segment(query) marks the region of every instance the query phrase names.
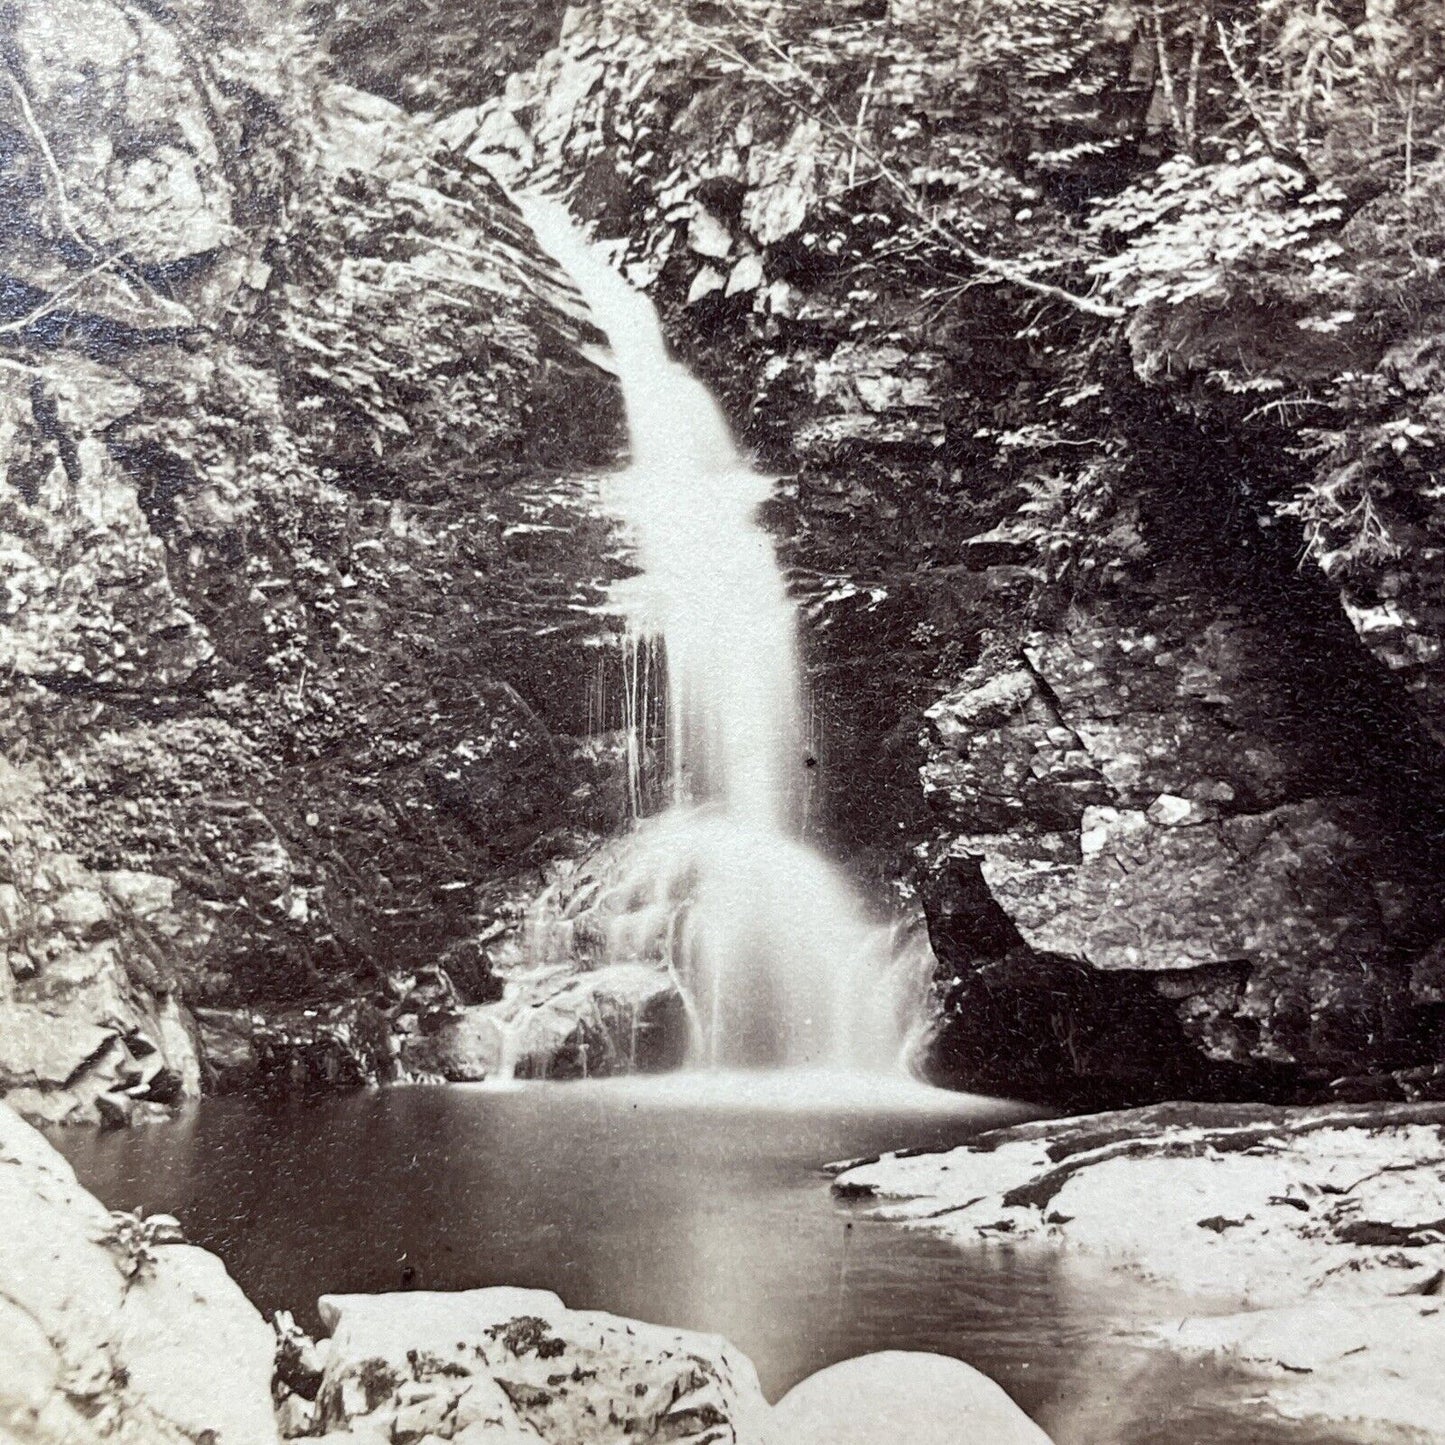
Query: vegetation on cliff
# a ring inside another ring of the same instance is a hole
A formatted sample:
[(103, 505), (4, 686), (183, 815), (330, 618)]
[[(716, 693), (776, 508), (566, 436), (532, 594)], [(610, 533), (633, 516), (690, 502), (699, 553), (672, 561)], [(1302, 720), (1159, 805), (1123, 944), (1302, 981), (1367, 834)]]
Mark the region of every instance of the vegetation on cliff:
[(1441, 799), (1434, 705), (1432, 340), (1438, 307), (1440, 67), (1429, 7), (1071, 3), (1035, 5), (602, 3), (569, 11), (558, 47), (476, 114), (462, 146), (565, 187), (666, 309), (676, 343), (721, 390), (739, 427), (782, 478), (776, 520), (809, 612), (825, 829), (896, 878), (904, 849), (922, 848), (922, 890), (952, 998), (943, 1051), (956, 1078), (1099, 1097), (1099, 1090), (1316, 1091), (1342, 1075), (1424, 1070), (1371, 1088), (1432, 1088), (1440, 1046), (1429, 949), (1439, 926), (1431, 884)]
[[(621, 814), (600, 720), (586, 602), (615, 559), (571, 470), (607, 462), (618, 442), (611, 384), (576, 353), (586, 331), (485, 171), (497, 159), (566, 191), (660, 304), (677, 347), (707, 376), (779, 485), (770, 516), (809, 619), (819, 829), (883, 883), (922, 890), (950, 1010), (939, 1062), (949, 1077), (1058, 1090), (1281, 1090), (1437, 1088), (1441, 1055), (1436, 868), (1441, 807), (1439, 385), (1445, 65), (1438, 4), (1286, 0), (1080, 0), (958, 5), (926, 0), (497, 6), (484, 27), (469, 4), (104, 5), (94, 14), (64, 0), (5, 11), (3, 389), (7, 571), (0, 648), (10, 679), (0, 732), (10, 764), (9, 992), (43, 1009), (79, 988), (103, 1015), (117, 967), (133, 1007), (117, 1033), (160, 1045), (146, 993), (220, 1005), (393, 999), (396, 957), (453, 958), (464, 993), (489, 996), (482, 945), (518, 859), (530, 869)], [(6, 1078), (48, 1089), (18, 1055)]]
[(585, 700), (556, 679), (591, 675), (585, 614), (612, 545), (566, 470), (610, 459), (619, 435), (611, 384), (574, 350), (586, 329), (491, 180), (452, 161), (423, 123), (332, 76), (299, 12), (259, 6), (46, 3), (9, 6), (0, 35), (5, 62), (0, 386), (3, 745), (6, 754), (0, 1007), (8, 1009), (0, 1076), (47, 1116), (88, 1109), (96, 1095), (144, 1089), (147, 1058), (168, 1051), (148, 999), (277, 1007), (365, 996), (385, 1008), (396, 1002), (390, 975), (463, 946), (451, 961), (464, 994), (490, 997), (487, 957), (475, 940), (506, 895), (503, 874), (530, 869), (612, 815), (605, 748), (569, 741), (586, 727)]

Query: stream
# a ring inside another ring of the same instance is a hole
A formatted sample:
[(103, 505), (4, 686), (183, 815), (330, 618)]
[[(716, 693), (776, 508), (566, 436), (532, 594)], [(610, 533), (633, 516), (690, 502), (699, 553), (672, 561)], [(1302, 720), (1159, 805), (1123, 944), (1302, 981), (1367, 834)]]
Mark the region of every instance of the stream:
[(86, 1185), (111, 1207), (176, 1213), (193, 1241), (215, 1251), (263, 1313), (288, 1308), (313, 1331), (320, 1293), (521, 1285), (555, 1290), (567, 1304), (723, 1334), (752, 1357), (769, 1398), (832, 1361), (881, 1348), (941, 1350), (989, 1372), (1062, 1445), (1235, 1445), (1235, 1441), (1328, 1445), (1318, 1433), (1263, 1425), (1247, 1384), (1150, 1347), (1144, 1327), (1188, 1315), (1192, 1305), (1073, 1255), (996, 1244), (964, 1250), (922, 1232), (876, 1222), (832, 1199), (819, 1167), (830, 1161), (896, 1147), (949, 1147), (982, 1130), (1032, 1117), (1023, 1105), (906, 1085), (828, 1075), (690, 1075), (494, 1088), (401, 1086), (300, 1105), (209, 1098), (172, 1124), (108, 1133), (69, 1129), (51, 1133)]

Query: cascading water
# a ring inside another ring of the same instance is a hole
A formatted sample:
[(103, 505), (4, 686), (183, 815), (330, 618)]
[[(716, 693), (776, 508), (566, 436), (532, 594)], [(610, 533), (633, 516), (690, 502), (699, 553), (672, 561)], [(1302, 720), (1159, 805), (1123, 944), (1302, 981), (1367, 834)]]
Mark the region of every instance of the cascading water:
[(689, 1012), (691, 1064), (718, 1067), (825, 1066), (881, 1072), (898, 1068), (922, 1018), (931, 955), (917, 930), (901, 949), (898, 930), (872, 922), (842, 875), (800, 839), (806, 753), (801, 719), (796, 616), (772, 544), (757, 517), (773, 486), (741, 457), (718, 406), (703, 385), (670, 357), (654, 308), (577, 229), (555, 201), (522, 195), (517, 201), (541, 245), (570, 277), (610, 345), (610, 365), (621, 385), (631, 441), (631, 465), (607, 482), (604, 503), (618, 516), (635, 551), (638, 573), (615, 587), (612, 602), (627, 628), (631, 768), (634, 800), (642, 796), (639, 777), (652, 679), (665, 674), (665, 747), (671, 804), (637, 828), (568, 900), (546, 899), (532, 935), (536, 954), (576, 952), (581, 934), (601, 961), (661, 960), (673, 971)]

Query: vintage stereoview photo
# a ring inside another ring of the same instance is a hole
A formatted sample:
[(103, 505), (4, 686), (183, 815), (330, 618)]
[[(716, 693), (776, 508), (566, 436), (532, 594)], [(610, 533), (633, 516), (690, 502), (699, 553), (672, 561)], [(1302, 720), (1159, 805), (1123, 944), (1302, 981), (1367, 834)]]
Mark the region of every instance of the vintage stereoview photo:
[(1445, 0), (0, 0), (0, 1445), (1445, 1445)]

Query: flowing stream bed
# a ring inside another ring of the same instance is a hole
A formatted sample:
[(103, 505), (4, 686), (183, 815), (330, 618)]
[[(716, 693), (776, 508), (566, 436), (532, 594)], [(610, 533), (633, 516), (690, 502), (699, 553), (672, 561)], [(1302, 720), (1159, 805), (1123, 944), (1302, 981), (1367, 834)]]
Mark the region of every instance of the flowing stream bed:
[(726, 1335), (752, 1358), (771, 1399), (814, 1370), (854, 1354), (891, 1347), (949, 1352), (990, 1373), (1063, 1445), (1232, 1445), (1236, 1442), (1331, 1443), (1349, 1438), (1264, 1423), (1247, 1384), (1211, 1367), (1182, 1363), (1149, 1341), (1147, 1328), (1197, 1312), (1190, 1304), (1075, 1256), (998, 1244), (963, 1250), (923, 1232), (876, 1222), (830, 1196), (822, 1164), (887, 1148), (942, 1147), (1031, 1115), (1022, 1105), (878, 1081), (757, 1075), (762, 1082), (699, 1073), (592, 1083), (531, 1084), (515, 1088), (408, 1086), (269, 1108), (244, 1100), (209, 1099), (174, 1122), (126, 1132), (54, 1131), (83, 1183), (111, 1207), (176, 1213), (191, 1239), (217, 1252), (262, 1312), (285, 1308), (314, 1330), (316, 1297), (326, 1292), (470, 1288), (504, 1283), (554, 1289), (568, 1304)]

